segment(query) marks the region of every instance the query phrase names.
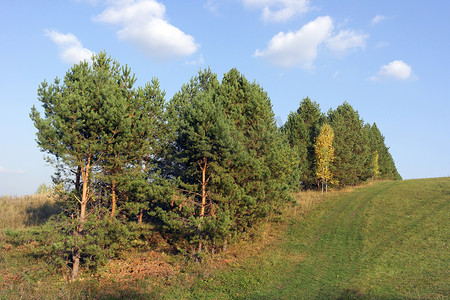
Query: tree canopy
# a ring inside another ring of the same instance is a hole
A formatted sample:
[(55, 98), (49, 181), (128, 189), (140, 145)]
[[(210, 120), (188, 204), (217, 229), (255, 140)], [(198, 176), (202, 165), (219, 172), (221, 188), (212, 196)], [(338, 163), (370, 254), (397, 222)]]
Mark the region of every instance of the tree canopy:
[(378, 127), (364, 123), (357, 112), (346, 102), (324, 116), (317, 103), (305, 97), (296, 111), (289, 114), (287, 122), (280, 129), (276, 126), (270, 98), (259, 84), (249, 81), (235, 68), (223, 75), (222, 81), (209, 69), (201, 70), (167, 102), (157, 79), (153, 79), (142, 87), (135, 87), (136, 79), (130, 70), (102, 52), (93, 56), (92, 63), (82, 62), (72, 67), (61, 82), (57, 77), (52, 85), (44, 81), (38, 89), (38, 98), (42, 105), (43, 115), (33, 106), (30, 116), (37, 130), (37, 143), (40, 149), (50, 155), (49, 160), (57, 167), (55, 183), (66, 183), (54, 188), (62, 201), (65, 210), (61, 216), (61, 225), (57, 225), (71, 237), (57, 245), (71, 255), (72, 278), (77, 277), (81, 263), (104, 257), (121, 245), (129, 234), (127, 225), (147, 222), (177, 249), (198, 255), (216, 251), (264, 220), (279, 215), (284, 206), (292, 200), (290, 192), (298, 188), (317, 189), (321, 183), (330, 186), (354, 185), (369, 179), (401, 179)]

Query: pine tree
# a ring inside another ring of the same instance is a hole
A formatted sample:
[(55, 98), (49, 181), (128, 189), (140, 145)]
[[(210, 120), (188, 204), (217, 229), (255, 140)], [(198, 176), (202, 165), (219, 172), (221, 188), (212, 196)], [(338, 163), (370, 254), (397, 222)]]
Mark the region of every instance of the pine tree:
[(230, 207), (235, 213), (238, 230), (244, 230), (260, 219), (279, 209), (283, 202), (290, 200), (289, 191), (289, 184), (292, 180), (292, 155), (285, 140), (280, 134), (275, 121), (270, 99), (265, 91), (256, 83), (251, 83), (234, 68), (224, 75), (217, 98), (223, 105), (226, 116), (235, 129), (235, 139), (247, 150), (241, 154), (239, 164), (229, 172), (240, 189), (231, 192), (232, 201)]
[[(223, 108), (220, 103), (213, 101), (219, 84), (215, 75), (208, 69), (201, 72), (186, 85), (172, 99), (169, 106), (170, 116), (170, 125), (173, 129), (175, 134), (174, 141), (170, 144), (165, 157), (160, 161), (164, 177), (168, 179), (176, 179), (177, 191), (171, 201), (171, 207), (177, 206), (178, 212), (161, 203), (158, 216), (167, 226), (173, 230), (185, 232), (192, 241), (198, 243), (197, 252), (202, 252), (204, 240), (207, 236), (211, 242), (223, 238), (223, 233), (227, 231), (229, 224), (228, 212), (220, 208), (221, 192), (219, 187), (225, 176), (226, 164), (232, 164), (236, 151), (236, 142), (232, 140), (231, 128), (228, 123)], [(172, 221), (181, 217), (185, 221), (181, 223)]]
[(366, 130), (368, 133), (371, 152), (378, 155), (377, 163), (378, 161), (378, 172), (379, 170), (378, 178), (382, 179), (393, 180), (397, 180), (402, 178), (398, 173), (394, 162), (388, 148), (385, 144), (385, 139), (378, 128), (375, 122), (373, 125), (366, 125)]
[(296, 112), (290, 113), (287, 121), (283, 127), (283, 131), (287, 134), (289, 142), (294, 151), (298, 153), (300, 161), (298, 167), (300, 171), (300, 179), (302, 183), (306, 188), (310, 188), (316, 186), (316, 178), (315, 151), (314, 146), (315, 140), (320, 133), (320, 129), (325, 119), (318, 104), (307, 97), (300, 102), (299, 107)]
[(167, 227), (189, 236), (193, 242), (198, 242), (197, 253), (207, 244), (211, 247), (225, 243), (230, 235), (238, 234), (255, 224), (261, 218), (273, 212), (281, 202), (289, 199), (288, 186), (291, 181), (291, 151), (284, 137), (278, 132), (269, 100), (266, 93), (256, 84), (249, 83), (238, 71), (234, 69), (224, 75), (223, 83), (218, 82), (216, 75), (209, 70), (202, 71), (178, 92), (170, 102), (170, 126), (174, 128), (175, 136), (166, 153), (166, 157), (160, 160), (163, 177), (176, 183), (178, 192), (171, 201), (171, 206), (160, 202), (157, 215)]
[(335, 157), (332, 170), (341, 186), (354, 185), (366, 180), (372, 176), (372, 170), (370, 166), (372, 161), (371, 154), (369, 147), (369, 138), (366, 131), (363, 128), (363, 122), (359, 117), (358, 113), (346, 101), (338, 107), (334, 111), (330, 110), (328, 114), (329, 122), (333, 129), (335, 137), (334, 139)]
[(96, 207), (94, 201), (99, 204), (101, 195), (96, 195), (96, 186), (105, 186), (102, 178), (110, 176), (112, 182), (116, 179), (115, 174), (135, 163), (142, 161), (142, 154), (145, 148), (154, 143), (152, 132), (157, 126), (151, 126), (149, 119), (152, 111), (161, 111), (152, 106), (161, 99), (154, 101), (153, 96), (147, 95), (142, 91), (137, 92), (132, 88), (135, 81), (128, 68), (122, 68), (117, 61), (113, 60), (104, 53), (93, 56), (92, 65), (82, 62), (72, 67), (66, 74), (62, 83), (57, 77), (54, 84), (49, 84), (45, 81), (39, 86), (38, 95), (44, 111), (43, 119), (38, 110), (33, 106), (30, 116), (37, 130), (37, 143), (40, 148), (56, 158), (55, 162), (60, 168), (72, 171), (75, 175), (73, 192), (69, 193), (68, 204), (74, 208), (72, 212), (76, 217), (77, 225), (74, 231), (74, 236), (72, 278), (76, 278), (79, 273), (80, 262), (82, 258), (82, 245), (89, 231), (84, 227), (89, 216)]

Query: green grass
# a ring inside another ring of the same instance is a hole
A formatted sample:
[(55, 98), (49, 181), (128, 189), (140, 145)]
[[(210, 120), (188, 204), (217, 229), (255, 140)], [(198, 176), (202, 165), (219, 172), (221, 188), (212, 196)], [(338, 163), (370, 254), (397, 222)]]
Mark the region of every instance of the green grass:
[[(352, 190), (331, 192), (324, 196), (319, 193), (309, 192), (295, 194), (300, 205), (287, 211), (284, 222), (266, 225), (260, 228), (260, 239), (254, 243), (246, 242), (230, 247), (229, 251), (203, 263), (197, 263), (166, 255), (155, 256), (165, 266), (174, 266), (175, 272), (169, 276), (152, 276), (132, 281), (123, 281), (108, 277), (84, 277), (79, 281), (70, 283), (57, 276), (40, 271), (46, 267), (42, 262), (36, 262), (27, 255), (27, 249), (1, 251), (4, 244), (0, 238), (0, 299), (18, 298), (117, 299), (341, 299), (450, 299), (450, 257), (449, 252), (450, 222), (450, 178), (429, 179), (388, 182), (378, 182)], [(104, 270), (112, 270), (115, 265), (107, 265)], [(17, 227), (25, 226), (23, 221), (17, 223)], [(35, 220), (33, 225), (39, 225), (39, 220)], [(2, 284), (2, 279), (9, 285)]]
[(305, 218), (300, 217), (292, 218), (287, 231), (282, 240), (264, 253), (251, 258), (229, 270), (209, 275), (188, 288), (173, 287), (166, 298), (241, 299), (446, 299), (450, 297), (449, 223), (450, 219), (450, 178), (415, 180), (396, 182), (381, 182), (347, 193), (332, 193)]

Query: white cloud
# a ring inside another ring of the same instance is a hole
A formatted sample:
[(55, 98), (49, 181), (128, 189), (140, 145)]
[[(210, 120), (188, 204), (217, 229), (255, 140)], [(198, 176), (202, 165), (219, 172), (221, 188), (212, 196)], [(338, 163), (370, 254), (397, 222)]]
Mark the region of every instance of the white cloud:
[(185, 61), (185, 64), (188, 65), (203, 65), (205, 63), (204, 60), (203, 56), (201, 53), (199, 57), (197, 58), (199, 59), (188, 60), (190, 61)]
[(395, 60), (386, 65), (381, 66), (380, 69), (376, 75), (371, 77), (370, 79), (375, 81), (380, 80), (387, 80), (391, 79), (398, 80), (407, 80), (413, 78), (412, 68), (407, 64), (401, 60)]
[(8, 174), (12, 175), (13, 174), (24, 174), (24, 172), (19, 170), (13, 171), (5, 168), (1, 166), (0, 167), (0, 174)]
[(382, 41), (378, 42), (375, 46), (375, 48), (382, 48), (386, 47), (390, 45), (388, 42), (384, 41)]
[(70, 64), (76, 64), (83, 60), (90, 61), (94, 53), (90, 50), (83, 47), (81, 43), (76, 36), (71, 33), (65, 34), (59, 32), (55, 30), (46, 30), (45, 32), (46, 36), (50, 38), (60, 49), (60, 57), (63, 62)]
[(218, 12), (218, 5), (217, 1), (213, 0), (208, 0), (204, 5), (204, 7), (212, 13), (217, 14)]
[(348, 50), (354, 48), (365, 48), (367, 39), (369, 34), (355, 32), (350, 30), (342, 30), (336, 35), (327, 40), (327, 47), (334, 52), (338, 54), (343, 54)]
[(297, 15), (302, 14), (310, 10), (309, 4), (309, 0), (242, 0), (244, 5), (251, 8), (255, 8), (262, 9), (262, 17), (264, 21), (273, 22), (281, 22), (286, 21)]
[(294, 32), (289, 32), (287, 33), (281, 32), (276, 35), (270, 40), (267, 48), (263, 50), (256, 50), (254, 55), (258, 57), (263, 57), (269, 59), (273, 64), (284, 67), (289, 67), (298, 65), (304, 68), (312, 68), (313, 63), (317, 56), (318, 46), (329, 38), (333, 29), (333, 24), (332, 19), (328, 16), (323, 17), (319, 17), (315, 20), (308, 23), (298, 30)]
[(341, 55), (352, 49), (359, 48), (365, 48), (369, 35), (365, 33), (351, 30), (342, 30), (338, 33), (334, 35), (333, 28), (334, 28), (333, 21), (330, 16), (322, 16), (306, 24), (298, 30), (293, 32), (291, 31), (286, 33), (280, 32), (270, 40), (266, 49), (262, 50), (256, 50), (253, 56), (266, 58), (274, 64), (279, 66), (286, 67), (299, 66), (308, 69), (313, 68), (313, 63), (318, 55), (319, 47), (323, 44), (335, 54)]
[(381, 22), (386, 19), (386, 16), (380, 15), (376, 15), (371, 21), (371, 25), (373, 26)]
[(120, 40), (129, 41), (143, 51), (149, 56), (156, 59), (168, 59), (190, 55), (196, 52), (200, 46), (195, 42), (193, 37), (183, 32), (178, 28), (172, 25), (166, 20), (165, 13), (165, 6), (154, 0), (128, 0), (130, 1), (115, 2), (99, 15), (95, 19), (96, 21), (120, 25), (122, 27), (117, 33)]

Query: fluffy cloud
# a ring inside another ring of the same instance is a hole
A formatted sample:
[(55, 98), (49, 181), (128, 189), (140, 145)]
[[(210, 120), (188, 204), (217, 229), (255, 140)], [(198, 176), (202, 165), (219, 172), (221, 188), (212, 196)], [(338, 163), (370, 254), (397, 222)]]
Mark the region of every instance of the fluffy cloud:
[(139, 1), (129, 0), (131, 1), (115, 2), (109, 7), (95, 18), (96, 21), (120, 25), (122, 27), (117, 33), (119, 39), (130, 42), (146, 53), (149, 56), (156, 59), (168, 59), (190, 55), (196, 52), (199, 46), (195, 42), (193, 37), (183, 32), (178, 28), (170, 24), (165, 17), (165, 6), (154, 0), (143, 0)]
[(371, 20), (371, 24), (372, 26), (377, 24), (381, 22), (386, 19), (386, 17), (382, 15), (377, 15)]
[(70, 64), (76, 64), (83, 60), (89, 61), (94, 53), (88, 49), (83, 47), (81, 43), (76, 36), (71, 33), (65, 34), (59, 32), (55, 30), (48, 30), (44, 33), (60, 48), (60, 57), (63, 62)]
[(358, 33), (354, 31), (348, 30), (342, 30), (336, 35), (327, 40), (327, 47), (334, 52), (338, 54), (343, 54), (348, 50), (354, 48), (365, 48), (368, 35), (364, 33)]
[(345, 30), (333, 35), (333, 22), (330, 16), (322, 16), (306, 24), (298, 30), (285, 33), (281, 32), (276, 35), (270, 40), (266, 49), (262, 50), (256, 50), (254, 54), (257, 57), (262, 57), (267, 59), (276, 65), (284, 67), (300, 66), (307, 69), (313, 67), (313, 63), (317, 57), (320, 45), (324, 44), (333, 52), (337, 54), (343, 54), (350, 49), (355, 48), (364, 48), (368, 35), (363, 33), (359, 33), (349, 30)]
[(287, 67), (299, 65), (305, 68), (311, 68), (313, 63), (317, 56), (318, 46), (330, 36), (333, 28), (332, 19), (328, 16), (323, 17), (319, 17), (315, 20), (308, 23), (298, 30), (294, 32), (289, 32), (287, 33), (281, 32), (274, 36), (270, 41), (267, 48), (264, 50), (256, 50), (255, 56), (267, 58), (276, 65)]
[(262, 9), (262, 17), (264, 21), (273, 22), (281, 22), (286, 21), (297, 15), (302, 14), (306, 12), (310, 9), (309, 4), (309, 0), (242, 0), (244, 5), (251, 8), (257, 8)]
[(405, 80), (413, 78), (412, 68), (407, 64), (401, 60), (395, 60), (386, 65), (381, 66), (380, 69), (376, 75), (369, 78), (372, 80), (387, 80), (391, 79), (398, 80)]

